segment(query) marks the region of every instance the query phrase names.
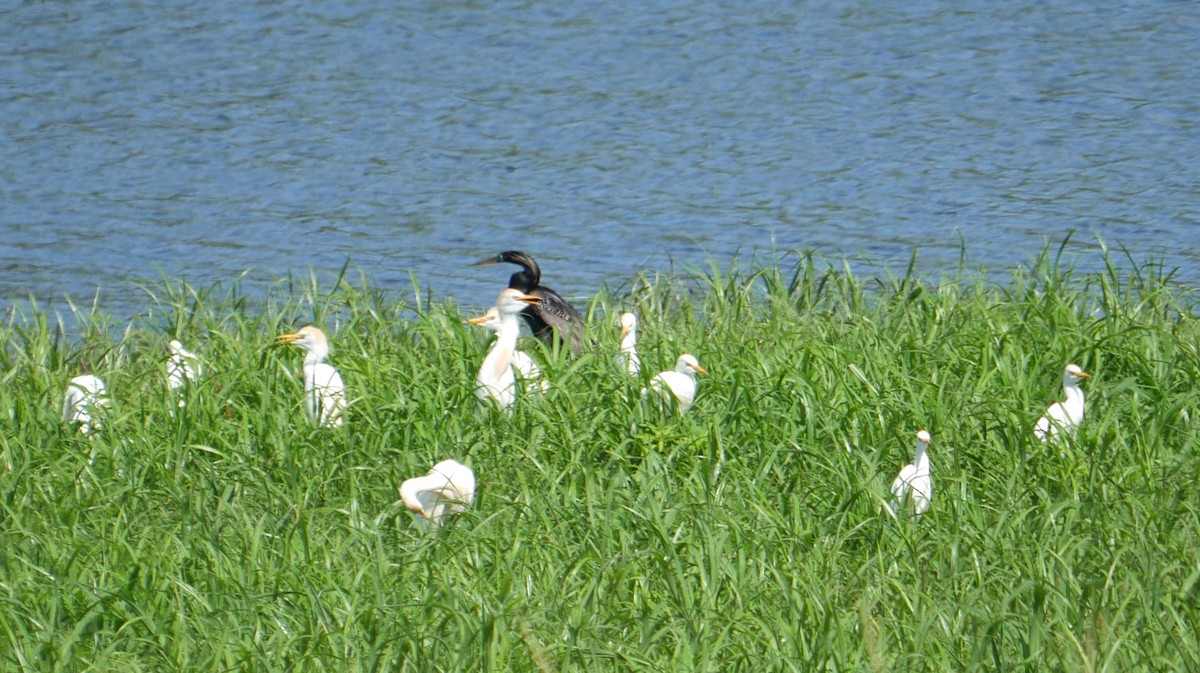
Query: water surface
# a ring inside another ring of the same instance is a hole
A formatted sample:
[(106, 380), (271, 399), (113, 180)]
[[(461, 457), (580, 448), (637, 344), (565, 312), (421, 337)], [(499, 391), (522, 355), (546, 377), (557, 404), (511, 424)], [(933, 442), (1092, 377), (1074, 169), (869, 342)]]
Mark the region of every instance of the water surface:
[(1072, 249), (1083, 268), (1095, 267), (1097, 240), (1181, 266), (1180, 280), (1200, 283), (1200, 145), (1197, 65), (1200, 61), (1200, 4), (1173, 0), (1098, 4), (1079, 1), (995, 3), (978, 0), (881, 2), (558, 2), (115, 3), (82, 2), (0, 3), (0, 299), (59, 303), (68, 295), (121, 315), (134, 313), (146, 298), (130, 280), (169, 275), (203, 286), (248, 270), (251, 287), (291, 273), (333, 274), (349, 259), (385, 287), (408, 288), (410, 271), (428, 289), (468, 306), (488, 306), (512, 269), (463, 267), (506, 248), (526, 249), (541, 260), (547, 282), (581, 301), (606, 283), (617, 287), (642, 270), (662, 270), (808, 246), (867, 271), (902, 270), (916, 245), (926, 274), (954, 269), (965, 241), (969, 264), (1006, 273), (1073, 229)]

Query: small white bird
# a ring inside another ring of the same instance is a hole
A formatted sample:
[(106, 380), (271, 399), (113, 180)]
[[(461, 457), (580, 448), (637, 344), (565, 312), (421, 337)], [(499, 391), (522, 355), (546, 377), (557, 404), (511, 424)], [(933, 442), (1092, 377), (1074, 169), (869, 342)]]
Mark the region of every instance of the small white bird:
[(445, 460), (436, 464), (426, 476), (412, 478), (404, 481), (399, 488), (400, 496), (408, 509), (421, 515), (435, 527), (440, 527), (444, 514), (465, 512), (473, 502), (476, 486), (474, 473), (470, 468), (454, 460)]
[[(512, 365), (526, 383), (526, 390), (534, 392), (545, 392), (549, 390), (550, 386), (549, 382), (543, 378), (541, 370), (533, 358), (523, 351), (516, 349), (512, 353)], [(501, 328), (499, 313), (496, 307), (491, 307), (486, 311), (484, 316), (469, 318), (467, 322), (476, 325), (481, 325), (498, 334)]]
[(305, 410), (308, 417), (322, 427), (340, 427), (343, 423), (343, 414), (346, 404), (345, 391), (342, 378), (334, 367), (323, 362), (329, 353), (328, 342), (324, 333), (318, 328), (311, 326), (304, 326), (297, 333), (280, 335), (276, 339), (276, 343), (296, 345), (306, 351), (303, 368), (305, 399)]
[(910, 507), (914, 518), (919, 519), (929, 508), (932, 495), (931, 466), (927, 451), (931, 438), (927, 431), (922, 430), (917, 433), (917, 443), (913, 462), (903, 467), (891, 486), (893, 501), (889, 504), (893, 514), (898, 514), (904, 507)]
[(69, 423), (79, 423), (79, 431), (87, 435), (101, 427), (100, 415), (102, 408), (109, 405), (105, 383), (99, 377), (92, 375), (81, 375), (71, 379), (65, 392), (62, 413), (63, 420)]
[[(167, 384), (170, 391), (181, 394), (185, 385), (195, 381), (202, 372), (202, 368), (196, 355), (185, 348), (179, 340), (171, 340), (167, 346), (170, 355), (167, 361)], [(185, 400), (181, 398), (177, 401), (180, 408), (186, 406)]]
[(624, 371), (635, 378), (640, 375), (641, 367), (640, 358), (636, 349), (638, 320), (636, 315), (630, 312), (625, 312), (620, 316), (619, 323), (621, 328), (620, 337), (620, 349), (616, 357), (617, 365)]
[[(679, 357), (673, 370), (661, 372), (651, 380), (650, 387), (669, 405), (674, 398), (679, 415), (685, 414), (691, 407), (695, 397), (697, 384), (696, 373), (709, 374), (699, 364), (696, 358), (690, 354), (684, 354)], [(643, 389), (641, 394), (645, 395), (647, 391)]]
[(1035, 425), (1034, 434), (1040, 441), (1045, 442), (1056, 438), (1064, 430), (1072, 436), (1083, 420), (1085, 407), (1085, 395), (1079, 385), (1082, 380), (1090, 378), (1090, 375), (1075, 364), (1068, 364), (1064, 371), (1063, 378), (1064, 401), (1053, 403)]
[(515, 379), (513, 372), (513, 357), (520, 331), (519, 315), (526, 306), (539, 304), (539, 298), (507, 287), (499, 294), (495, 307), (498, 313), (499, 325), (494, 342), (484, 359), (476, 378), (476, 397), (486, 402), (491, 401), (501, 410), (511, 415), (513, 406), (516, 400)]

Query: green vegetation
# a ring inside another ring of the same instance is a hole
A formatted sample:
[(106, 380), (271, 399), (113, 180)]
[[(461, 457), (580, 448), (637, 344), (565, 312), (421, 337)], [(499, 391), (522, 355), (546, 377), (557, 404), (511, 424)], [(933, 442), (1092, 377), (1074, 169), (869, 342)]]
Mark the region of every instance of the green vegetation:
[[(1130, 671), (1200, 670), (1199, 329), (1187, 294), (1153, 263), (1088, 275), (1073, 273), (1047, 253), (1001, 285), (959, 274), (933, 286), (913, 276), (863, 281), (801, 253), (764, 268), (713, 270), (686, 278), (639, 279), (621, 296), (603, 293), (587, 308), (598, 350), (573, 359), (540, 353), (553, 387), (543, 398), (521, 397), (512, 419), (480, 409), (471, 389), (490, 334), (463, 324), (464, 310), (413, 291), (407, 301), (343, 277), (327, 292), (314, 283), (284, 283), (267, 298), (249, 299), (234, 286), (199, 290), (170, 281), (148, 288), (151, 308), (128, 326), (85, 312), (70, 336), (35, 306), (0, 327), (0, 669), (28, 671)], [(273, 336), (310, 322), (326, 329), (351, 399), (346, 428), (316, 430), (303, 418), (299, 350), (271, 346)], [(473, 466), (480, 484), (474, 509), (436, 532), (416, 525), (397, 497), (399, 482), (450, 456)], [(933, 434), (934, 506), (918, 525), (895, 519), (883, 507), (891, 479), (911, 459), (915, 431)], [(1037, 443), (1031, 425), (1061, 391), (1061, 371), (1071, 361), (1089, 370), (1087, 416), (1076, 441), (1064, 447)], [(693, 409), (681, 419), (638, 404), (639, 388), (687, 350), (707, 368)], [(106, 378), (113, 401), (98, 435), (89, 439), (58, 420), (67, 379), (87, 370)], [(200, 355), (206, 368), (179, 414), (165, 389), (165, 343), (175, 336)], [(639, 312), (643, 381), (618, 373), (616, 316), (627, 307)]]

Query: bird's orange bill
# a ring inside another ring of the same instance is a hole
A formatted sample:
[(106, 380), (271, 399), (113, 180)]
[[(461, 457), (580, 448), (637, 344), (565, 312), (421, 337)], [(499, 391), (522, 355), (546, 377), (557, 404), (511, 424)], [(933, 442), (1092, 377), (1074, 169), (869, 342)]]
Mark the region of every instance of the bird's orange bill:
[(1092, 376), (1088, 373), (1082, 371), (1075, 375), (1083, 379), (1090, 379), (1091, 377)]
[(491, 316), (485, 315), (483, 316), (475, 317), (466, 319), (466, 322), (475, 325), (479, 325), (487, 323), (491, 320)]
[(708, 375), (708, 372), (702, 367), (698, 364), (694, 364), (688, 363), (688, 366), (697, 372), (701, 374)]
[(626, 325), (622, 325), (621, 327), (620, 336), (622, 339), (630, 332), (630, 328)]
[(278, 345), (287, 344), (291, 344), (302, 339), (303, 335), (296, 333), (292, 333), (290, 334), (286, 334), (280, 335), (275, 338), (275, 343)]
[(524, 303), (532, 305), (537, 305), (541, 302), (541, 298), (536, 296), (527, 294), (525, 294), (515, 297), (515, 299)]

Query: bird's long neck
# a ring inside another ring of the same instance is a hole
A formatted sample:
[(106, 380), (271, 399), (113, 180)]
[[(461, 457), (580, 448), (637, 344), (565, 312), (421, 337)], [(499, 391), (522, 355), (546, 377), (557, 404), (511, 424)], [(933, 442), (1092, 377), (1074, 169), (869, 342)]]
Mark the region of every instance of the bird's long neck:
[(511, 366), (513, 354), (515, 350), (520, 330), (520, 325), (515, 315), (500, 315), (500, 325), (496, 333), (496, 339), (487, 356), (485, 362), (494, 378), (499, 379)]
[(914, 464), (916, 468), (917, 474), (927, 474), (929, 471), (930, 463), (927, 451), (928, 445), (922, 442), (919, 442), (915, 451)]
[(621, 352), (630, 353), (634, 351), (636, 347), (636, 330), (630, 329), (621, 340), (620, 348)]
[(1081, 421), (1083, 415), (1085, 400), (1084, 390), (1074, 383), (1065, 383), (1064, 390), (1065, 399), (1063, 405), (1068, 411), (1074, 421)]
[(516, 272), (510, 276), (509, 288), (516, 289), (524, 293), (528, 293), (538, 286), (540, 279), (538, 274), (532, 273), (527, 267), (522, 271)]

